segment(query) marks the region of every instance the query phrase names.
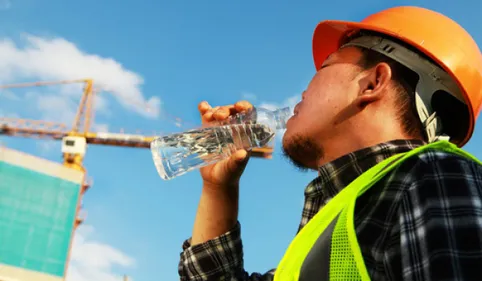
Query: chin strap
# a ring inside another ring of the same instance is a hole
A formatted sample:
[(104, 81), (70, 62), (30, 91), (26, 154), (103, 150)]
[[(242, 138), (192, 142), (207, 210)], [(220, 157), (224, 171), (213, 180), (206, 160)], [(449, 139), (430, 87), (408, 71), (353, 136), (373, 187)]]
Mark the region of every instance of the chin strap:
[(442, 133), (442, 123), (440, 118), (434, 110), (429, 116), (428, 112), (427, 107), (423, 101), (420, 97), (418, 93), (415, 93), (415, 102), (418, 115), (422, 123), (425, 135), (427, 139), (428, 143), (444, 140), (442, 141), (449, 141), (450, 137), (447, 135)]

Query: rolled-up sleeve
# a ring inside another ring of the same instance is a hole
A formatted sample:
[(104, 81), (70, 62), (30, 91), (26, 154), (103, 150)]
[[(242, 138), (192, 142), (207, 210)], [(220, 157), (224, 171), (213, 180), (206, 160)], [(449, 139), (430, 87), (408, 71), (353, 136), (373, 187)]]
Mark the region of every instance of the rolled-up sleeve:
[(178, 271), (180, 276), (180, 281), (208, 281), (215, 280), (238, 281), (268, 281), (273, 279), (274, 270), (268, 272), (264, 274), (256, 273), (249, 274), (244, 270), (243, 253), (243, 247), (241, 237), (241, 227), (239, 221), (231, 230), (215, 238), (200, 244), (192, 245), (190, 243), (191, 239), (186, 240), (183, 245), (183, 252), (181, 253)]

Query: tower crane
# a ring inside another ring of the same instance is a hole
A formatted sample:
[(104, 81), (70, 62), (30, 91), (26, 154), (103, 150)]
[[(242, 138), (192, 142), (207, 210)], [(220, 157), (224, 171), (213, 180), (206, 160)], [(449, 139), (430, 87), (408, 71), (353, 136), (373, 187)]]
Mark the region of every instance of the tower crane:
[[(114, 133), (102, 132), (91, 132), (90, 129), (93, 119), (93, 106), (95, 91), (92, 79), (81, 79), (77, 80), (47, 81), (4, 85), (0, 85), (0, 89), (5, 89), (66, 84), (81, 83), (85, 85), (72, 127), (69, 129), (65, 124), (41, 120), (33, 120), (17, 118), (0, 117), (0, 135), (19, 137), (47, 139), (62, 141), (63, 166), (82, 171), (84, 175), (81, 197), (90, 186), (90, 184), (86, 178), (86, 170), (83, 165), (83, 161), (88, 144), (140, 148), (150, 148), (150, 143), (157, 136), (149, 136), (137, 134)], [(254, 148), (251, 156), (262, 158), (271, 158), (273, 147)], [(78, 218), (76, 222), (76, 227), (82, 223), (82, 219)]]

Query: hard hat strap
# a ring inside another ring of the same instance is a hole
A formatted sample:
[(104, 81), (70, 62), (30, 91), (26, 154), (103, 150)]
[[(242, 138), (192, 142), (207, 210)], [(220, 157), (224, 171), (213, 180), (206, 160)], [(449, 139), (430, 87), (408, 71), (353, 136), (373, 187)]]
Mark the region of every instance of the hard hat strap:
[(414, 71), (419, 77), (415, 92), (415, 102), (416, 108), (419, 118), (422, 123), (428, 141), (433, 142), (442, 139), (448, 139), (448, 136), (444, 135), (441, 121), (432, 107), (432, 98), (434, 94), (439, 91), (443, 91), (453, 96), (465, 104), (465, 102), (459, 88), (454, 80), (450, 75), (438, 66), (422, 56), (400, 44), (384, 37), (372, 35), (363, 35), (350, 40), (341, 47), (356, 46), (372, 50), (380, 53), (392, 59)]

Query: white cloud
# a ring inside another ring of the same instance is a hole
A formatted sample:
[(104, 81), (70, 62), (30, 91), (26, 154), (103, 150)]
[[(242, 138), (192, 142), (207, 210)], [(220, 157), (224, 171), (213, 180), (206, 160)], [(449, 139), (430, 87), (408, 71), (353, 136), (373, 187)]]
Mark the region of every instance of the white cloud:
[(92, 127), (93, 131), (98, 132), (108, 132), (109, 130), (109, 126), (106, 124), (102, 124), (96, 123), (95, 125), (94, 123), (93, 129)]
[[(106, 115), (110, 113), (108, 107), (107, 93), (112, 94), (123, 107), (140, 115), (149, 118), (158, 118), (161, 104), (159, 97), (152, 97), (148, 99), (143, 95), (141, 87), (144, 82), (140, 75), (124, 67), (114, 59), (84, 52), (73, 43), (61, 38), (46, 38), (26, 34), (22, 37), (21, 44), (16, 44), (11, 38), (0, 38), (0, 83), (5, 84), (20, 81), (45, 81), (72, 80), (88, 78), (94, 79), (94, 88), (98, 90), (94, 104), (96, 111)], [(35, 92), (31, 92), (25, 97), (34, 99), (39, 110), (45, 115), (41, 117), (69, 122), (73, 121), (80, 99), (83, 85), (79, 84), (68, 84), (49, 88), (53, 90), (46, 95)], [(2, 91), (3, 97), (12, 99), (12, 95)]]
[(94, 227), (87, 225), (82, 225), (76, 232), (72, 246), (70, 265), (68, 269), (66, 281), (118, 281), (122, 280), (123, 272), (116, 272), (112, 267), (121, 268), (130, 268), (135, 266), (135, 260), (119, 250), (109, 245), (92, 240), (88, 237), (94, 232)]
[(262, 107), (273, 110), (285, 107), (289, 107), (288, 106), (293, 108), (301, 99), (301, 95), (300, 94), (296, 94), (298, 95), (295, 95), (285, 99), (284, 101), (280, 103), (264, 102), (260, 104), (260, 107)]
[(53, 94), (47, 95), (41, 95), (41, 97), (36, 98), (37, 104), (38, 109), (43, 113), (43, 119), (54, 120), (74, 120), (75, 114), (75, 107), (77, 106), (74, 101), (65, 97), (60, 96)]

